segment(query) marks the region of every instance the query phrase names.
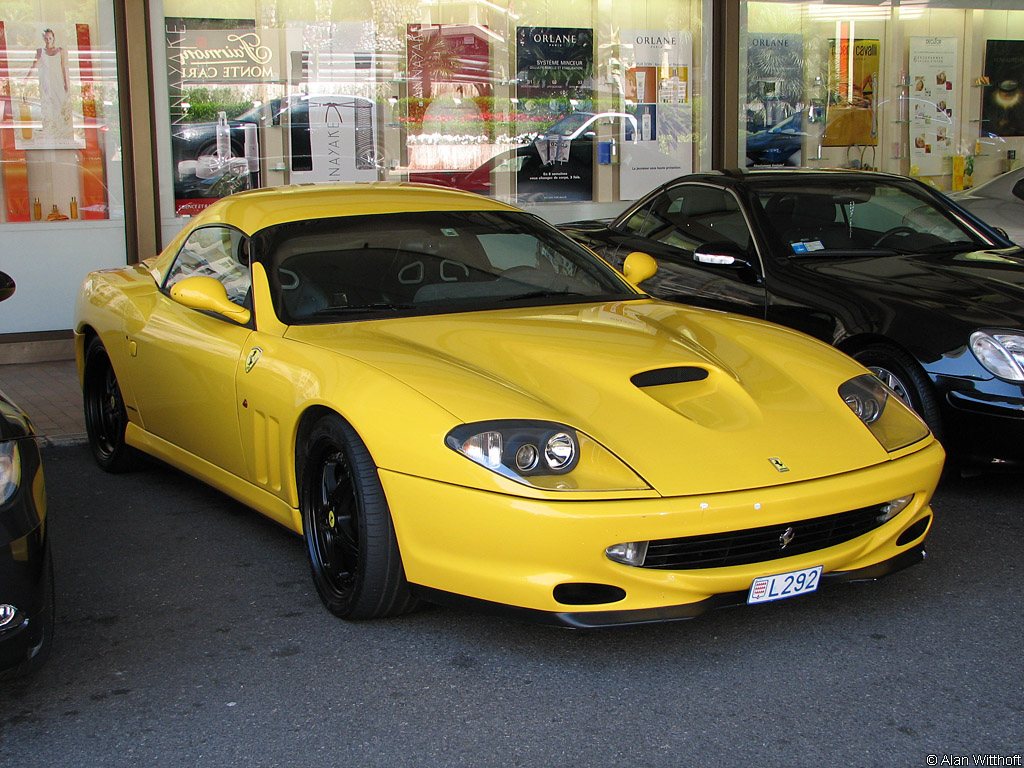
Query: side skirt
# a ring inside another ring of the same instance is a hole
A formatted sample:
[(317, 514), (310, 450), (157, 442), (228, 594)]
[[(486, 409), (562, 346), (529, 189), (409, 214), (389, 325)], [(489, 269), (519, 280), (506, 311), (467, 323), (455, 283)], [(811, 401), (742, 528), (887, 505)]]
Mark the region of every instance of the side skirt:
[(208, 462), (144, 430), (133, 423), (128, 423), (125, 438), (128, 444), (163, 461), (235, 499), (296, 533), (302, 534), (302, 524), (299, 510), (290, 506), (287, 502), (271, 493)]

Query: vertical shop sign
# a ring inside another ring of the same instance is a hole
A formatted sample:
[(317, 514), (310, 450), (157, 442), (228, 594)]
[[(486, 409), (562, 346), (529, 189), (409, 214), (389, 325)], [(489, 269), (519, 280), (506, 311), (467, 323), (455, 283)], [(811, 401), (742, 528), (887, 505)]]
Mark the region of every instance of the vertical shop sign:
[(291, 180), (295, 183), (342, 181), (377, 181), (377, 158), (374, 149), (375, 123), (373, 102), (359, 97), (329, 96), (312, 96), (293, 105), (290, 116)]
[(626, 30), (621, 33), (623, 62), (626, 69), (626, 99), (635, 103), (636, 128), (631, 136), (621, 135), (620, 199), (635, 199), (659, 184), (692, 170), (692, 94), (690, 88), (690, 74), (692, 67), (692, 36), (690, 32), (678, 30)]
[[(276, 80), (280, 78), (273, 49), (265, 44), (252, 19), (169, 18), (165, 21), (174, 177), (175, 211), (177, 215), (194, 215), (220, 197), (252, 187), (254, 176), (245, 157), (245, 122), (233, 120), (247, 103), (253, 102), (234, 90), (239, 86)], [(246, 121), (255, 124), (255, 116)]]
[(76, 24), (76, 33), (79, 52), (79, 66), (82, 85), (82, 109), (84, 121), (85, 146), (81, 153), (81, 158), (79, 166), (81, 196), (72, 215), (78, 213), (82, 219), (105, 219), (108, 214), (106, 202), (104, 166), (96, 106), (96, 96), (94, 86), (90, 31), (88, 24)]
[(298, 22), (289, 23), (286, 29), (287, 50), (293, 65), (289, 78), (291, 82), (332, 91), (341, 91), (338, 95), (319, 93), (291, 96), (286, 114), (290, 181), (297, 183), (332, 181), (377, 181), (379, 158), (375, 109), (376, 58), (373, 52), (374, 28), (371, 22)]
[(984, 97), (982, 113), (983, 130), (1002, 136), (1024, 136), (1024, 40), (988, 40), (986, 45), (985, 64), (985, 75), (989, 86), (984, 88)]
[(829, 40), (829, 88), (825, 130), (822, 140), (823, 146), (876, 146), (878, 142), (878, 126), (877, 103), (880, 49), (879, 39), (852, 39), (848, 36)]
[(920, 175), (937, 175), (943, 172), (942, 164), (945, 157), (953, 153), (953, 130), (958, 118), (958, 90), (955, 81), (957, 68), (957, 37), (910, 37), (909, 70), (909, 128), (911, 165), (917, 167)]
[(432, 25), (410, 24), (407, 28), (407, 51), (410, 92), (410, 97), (428, 99), (447, 96), (452, 98), (465, 99), (491, 95), (490, 61), (490, 31), (485, 27), (474, 25)]
[(747, 164), (754, 167), (799, 166), (802, 162), (803, 139), (806, 134), (801, 106), (804, 86), (803, 80), (804, 70), (803, 35), (788, 33), (773, 34), (751, 33), (748, 42), (747, 64), (746, 137)]
[(0, 178), (2, 178), (5, 203), (5, 220), (11, 222), (30, 221), (30, 212), (26, 157), (24, 150), (16, 149), (15, 132), (20, 129), (16, 122), (14, 111), (14, 100), (7, 54), (6, 29), (4, 22), (0, 21)]
[(519, 99), (540, 99), (561, 96), (568, 98), (589, 99), (590, 95), (594, 56), (593, 45), (593, 30), (585, 28), (517, 27), (517, 75)]
[[(532, 27), (517, 27), (517, 95), (521, 108), (528, 113), (549, 113), (552, 121), (569, 114), (575, 105), (585, 110), (590, 104), (594, 63), (593, 30), (588, 28)], [(528, 156), (517, 178), (520, 195), (526, 190), (531, 201), (591, 200), (593, 195), (593, 142), (553, 132), (537, 138), (532, 146), (522, 149)]]

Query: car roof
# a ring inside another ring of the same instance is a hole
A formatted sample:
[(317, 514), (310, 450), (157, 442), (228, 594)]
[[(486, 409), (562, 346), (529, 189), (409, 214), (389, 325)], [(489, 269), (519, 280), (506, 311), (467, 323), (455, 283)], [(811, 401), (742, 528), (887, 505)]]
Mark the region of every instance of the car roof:
[(284, 186), (241, 192), (219, 200), (196, 217), (191, 227), (213, 224), (229, 224), (249, 235), (266, 227), (303, 220), (385, 213), (457, 210), (519, 210), (511, 206), (476, 194), (431, 185), (405, 182), (373, 182), (369, 183), (309, 184)]
[(405, 182), (373, 182), (368, 183), (308, 184), (273, 187), (241, 192), (220, 199), (202, 211), (185, 226), (150, 264), (161, 274), (165, 274), (182, 244), (191, 232), (202, 226), (229, 225), (249, 236), (267, 227), (301, 221), (349, 216), (408, 212), (451, 211), (521, 211), (515, 207), (472, 193), (430, 185)]
[(851, 181), (873, 181), (881, 183), (904, 182), (910, 181), (907, 177), (889, 173), (848, 169), (790, 169), (772, 169), (711, 171), (691, 174), (674, 179), (664, 184), (662, 188), (668, 188), (678, 183), (700, 181), (721, 186), (736, 187), (749, 182), (766, 179), (791, 180), (798, 178), (809, 180), (841, 179)]

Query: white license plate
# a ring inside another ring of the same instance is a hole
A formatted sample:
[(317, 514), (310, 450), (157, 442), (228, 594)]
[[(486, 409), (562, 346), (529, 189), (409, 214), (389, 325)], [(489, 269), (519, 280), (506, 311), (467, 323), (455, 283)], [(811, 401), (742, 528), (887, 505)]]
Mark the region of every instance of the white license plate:
[(823, 569), (823, 565), (810, 568), (757, 578), (753, 582), (748, 595), (748, 604), (768, 602), (817, 591)]

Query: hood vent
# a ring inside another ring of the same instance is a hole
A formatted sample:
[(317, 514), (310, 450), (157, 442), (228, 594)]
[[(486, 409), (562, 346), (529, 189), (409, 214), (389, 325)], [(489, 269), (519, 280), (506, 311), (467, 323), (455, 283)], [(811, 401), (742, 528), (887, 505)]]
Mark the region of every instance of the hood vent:
[(674, 367), (651, 370), (637, 374), (631, 377), (631, 382), (636, 386), (641, 388), (664, 385), (700, 381), (708, 378), (708, 371), (703, 368), (691, 366)]

